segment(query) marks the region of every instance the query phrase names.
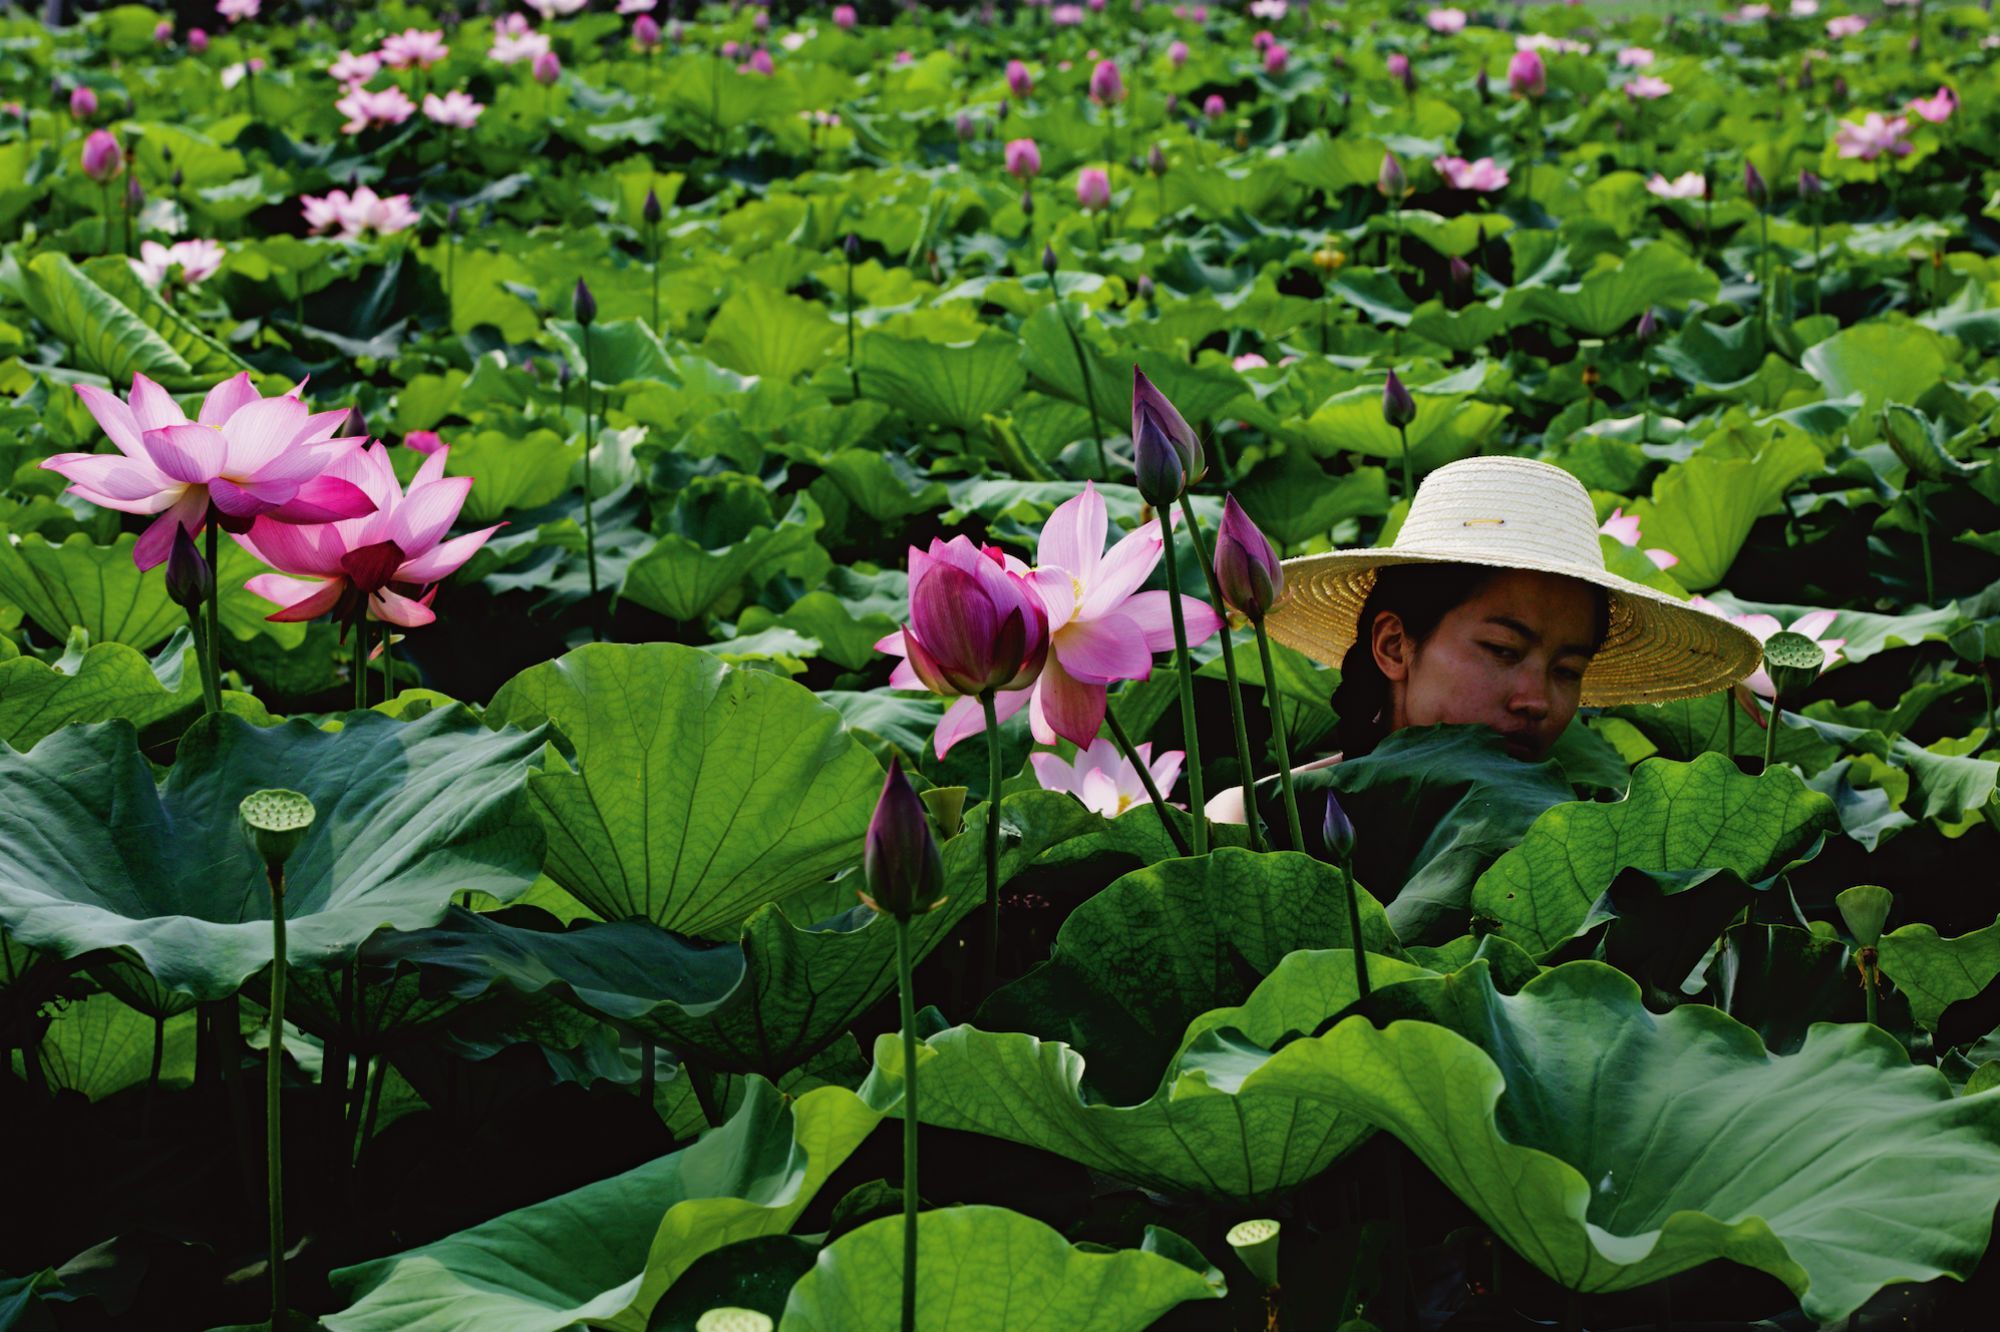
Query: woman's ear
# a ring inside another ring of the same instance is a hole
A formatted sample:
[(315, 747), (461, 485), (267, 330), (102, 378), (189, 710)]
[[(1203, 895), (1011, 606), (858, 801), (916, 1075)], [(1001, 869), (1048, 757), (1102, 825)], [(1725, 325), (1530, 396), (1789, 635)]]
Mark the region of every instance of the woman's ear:
[(1393, 683), (1407, 682), (1414, 648), (1397, 613), (1385, 611), (1378, 613), (1370, 632), (1370, 647), (1376, 666), (1385, 679)]

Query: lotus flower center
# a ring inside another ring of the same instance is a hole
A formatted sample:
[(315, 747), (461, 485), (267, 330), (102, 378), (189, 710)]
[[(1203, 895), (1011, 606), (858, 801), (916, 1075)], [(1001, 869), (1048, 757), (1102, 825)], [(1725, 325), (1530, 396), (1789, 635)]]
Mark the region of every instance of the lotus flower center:
[(1125, 813), (1135, 802), (1135, 797), (1129, 794), (1121, 792), (1118, 796), (1112, 817), (1117, 817)]
[(1071, 574), (1072, 594), (1072, 608), (1069, 616), (1065, 623), (1072, 623), (1076, 621), (1080, 613), (1080, 608), (1085, 596), (1085, 590), (1080, 580)]

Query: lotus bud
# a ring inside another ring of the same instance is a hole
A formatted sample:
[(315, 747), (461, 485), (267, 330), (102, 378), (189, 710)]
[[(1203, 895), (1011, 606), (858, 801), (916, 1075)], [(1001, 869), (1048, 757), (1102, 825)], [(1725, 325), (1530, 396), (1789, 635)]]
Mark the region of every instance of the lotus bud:
[(1393, 202), (1400, 201), (1408, 191), (1406, 175), (1398, 160), (1392, 152), (1385, 152), (1378, 173), (1378, 191)]
[(104, 130), (95, 130), (88, 136), (82, 148), (81, 163), (83, 171), (93, 180), (104, 183), (116, 176), (124, 165), (123, 151), (114, 135)]
[(137, 213), (143, 208), (145, 197), (144, 192), (135, 174), (128, 176), (128, 187), (126, 193), (126, 199), (128, 210)]
[(86, 86), (80, 85), (71, 90), (69, 97), (69, 109), (72, 116), (79, 120), (85, 120), (94, 116), (98, 110), (98, 100), (93, 90)]
[(632, 30), (633, 41), (641, 51), (651, 51), (662, 43), (662, 34), (657, 22), (650, 14), (642, 13), (635, 18)]
[(1206, 470), (1205, 453), (1198, 437), (1172, 403), (1135, 365), (1133, 377), (1132, 422), (1131, 431), (1136, 449), (1143, 435), (1152, 434), (1160, 436), (1175, 452), (1187, 486), (1202, 480)]
[(1284, 597), (1284, 576), (1279, 557), (1268, 540), (1233, 497), (1227, 495), (1213, 556), (1218, 586), (1225, 603), (1254, 622), (1260, 621)]
[(1011, 59), (1006, 66), (1005, 79), (1011, 93), (1017, 98), (1025, 98), (1029, 96), (1033, 87), (1032, 75), (1025, 64), (1017, 59)]
[(1491, 97), (1490, 82), (1486, 69), (1482, 68), (1478, 71), (1475, 81), (1475, 91), (1482, 103), (1489, 102)]
[(1157, 177), (1165, 174), (1168, 168), (1168, 162), (1161, 146), (1155, 142), (1150, 148), (1147, 159), (1148, 170)]
[(177, 191), (182, 188), (184, 181), (183, 173), (181, 169), (176, 166), (171, 178), (171, 185)]
[(1089, 79), (1089, 95), (1096, 103), (1105, 104), (1123, 100), (1126, 94), (1116, 62), (1109, 59), (1101, 59), (1095, 66)]
[(575, 286), (573, 302), (576, 322), (587, 329), (595, 320), (597, 313), (597, 304), (585, 281), (580, 277)]
[(460, 206), (455, 203), (448, 208), (446, 219), (448, 231), (455, 236), (460, 230), (461, 215)]
[(1763, 649), (1764, 665), (1779, 699), (1790, 701), (1809, 689), (1825, 665), (1825, 652), (1818, 643), (1804, 635), (1787, 631), (1774, 634), (1765, 641)]
[(1830, 82), (1830, 94), (1832, 101), (1838, 104), (1844, 104), (1849, 98), (1849, 88), (1844, 76), (1836, 74)]
[(531, 67), (531, 74), (535, 81), (545, 86), (552, 85), (560, 78), (562, 66), (559, 58), (552, 49), (541, 53), (535, 57)]
[(1141, 274), (1137, 279), (1135, 285), (1135, 292), (1138, 298), (1150, 304), (1155, 299), (1155, 284), (1149, 275)]
[(1384, 387), (1382, 402), (1382, 411), (1385, 422), (1392, 427), (1400, 430), (1405, 428), (1414, 421), (1416, 414), (1416, 405), (1412, 396), (1395, 372), (1391, 369)]
[(1799, 175), (1798, 192), (1801, 198), (1810, 202), (1817, 202), (1826, 192), (1826, 182), (1810, 169), (1802, 169)]
[(1449, 283), (1454, 293), (1461, 298), (1470, 294), (1474, 271), (1471, 265), (1462, 257), (1454, 256), (1449, 260), (1448, 269)]
[(209, 38), (204, 29), (196, 27), (189, 30), (187, 42), (189, 49), (192, 53), (199, 55), (205, 53), (209, 44)]
[(267, 789), (254, 792), (244, 798), (239, 805), (239, 819), (247, 837), (270, 873), (275, 875), (294, 852), (310, 830), (317, 814), (311, 800), (300, 792), (284, 789)]
[(1219, 119), (1226, 112), (1227, 104), (1222, 94), (1218, 93), (1210, 93), (1204, 101), (1203, 106), (1203, 115), (1210, 120)]
[(1746, 160), (1744, 168), (1744, 184), (1746, 196), (1755, 207), (1762, 209), (1768, 203), (1769, 193), (1767, 184), (1752, 162)]
[(1080, 171), (1076, 185), (1076, 192), (1079, 205), (1086, 212), (1100, 211), (1110, 206), (1111, 186), (1108, 175), (1103, 168), (1089, 167)]
[(213, 594), (215, 584), (212, 570), (184, 526), (177, 525), (172, 546), (166, 564), (166, 588), (171, 601), (192, 613), (206, 603)]
[(1860, 947), (1871, 948), (1878, 944), (1893, 904), (1893, 894), (1885, 888), (1873, 885), (1859, 885), (1844, 890), (1835, 896), (1834, 902), (1849, 932)]
[(1386, 66), (1389, 76), (1401, 84), (1406, 92), (1414, 92), (1416, 84), (1410, 61), (1406, 54), (1398, 52), (1387, 56)]
[(1642, 347), (1648, 344), (1657, 336), (1659, 329), (1658, 320), (1650, 306), (1642, 313), (1635, 331), (1635, 337)]
[(941, 858), (926, 806), (918, 797), (900, 768), (900, 758), (893, 756), (864, 841), (863, 871), (868, 890), (860, 897), (873, 910), (905, 920), (933, 909), (940, 902), (944, 880)]
[(996, 119), (1003, 124), (1010, 114), (1010, 104), (1008, 99), (1003, 98), (998, 101), (995, 111)]
[(1186, 477), (1177, 452), (1161, 432), (1149, 427), (1142, 430), (1134, 439), (1135, 485), (1141, 496), (1150, 505), (1164, 513), (1185, 490)]
[(851, 265), (857, 262), (859, 257), (861, 247), (857, 233), (849, 232), (843, 242), (842, 248), (846, 262)]
[(1338, 800), (1336, 792), (1329, 788), (1322, 826), (1323, 847), (1329, 856), (1336, 862), (1344, 865), (1351, 856), (1355, 842), (1355, 829)]
[(1034, 205), (1031, 186), (1025, 186), (1020, 199), (1020, 207), (1024, 217), (1032, 218), (1034, 211)]
[(1800, 91), (1810, 91), (1814, 86), (1815, 81), (1813, 73), (1813, 66), (1810, 57), (1801, 60), (1801, 67), (1797, 79), (1797, 86)]
[(1539, 100), (1546, 92), (1546, 68), (1539, 53), (1531, 49), (1517, 51), (1510, 61), (1508, 69), (1509, 88), (1513, 94)]
[(1058, 260), (1051, 244), (1046, 244), (1042, 258), (1042, 267), (1045, 273), (1051, 277), (1058, 271)]
[(1268, 1219), (1256, 1219), (1242, 1222), (1232, 1227), (1225, 1236), (1227, 1242), (1254, 1277), (1268, 1289), (1278, 1287), (1278, 1246), (1281, 1223)]

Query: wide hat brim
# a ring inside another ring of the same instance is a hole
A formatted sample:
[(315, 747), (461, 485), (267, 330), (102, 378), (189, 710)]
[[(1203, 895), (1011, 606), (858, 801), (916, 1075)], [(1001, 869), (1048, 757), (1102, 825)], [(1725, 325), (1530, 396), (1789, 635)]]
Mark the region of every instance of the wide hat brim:
[(1761, 661), (1761, 643), (1753, 634), (1721, 617), (1616, 574), (1573, 561), (1543, 560), (1518, 552), (1492, 557), (1468, 549), (1442, 550), (1396, 544), (1385, 548), (1347, 549), (1284, 561), (1285, 598), (1270, 614), (1266, 624), (1273, 639), (1337, 668), (1356, 638), (1358, 616), (1380, 568), (1403, 564), (1467, 564), (1502, 569), (1525, 569), (1576, 578), (1609, 591), (1610, 626), (1607, 636), (1585, 672), (1580, 699), (1581, 706), (1661, 703), (1723, 691), (1752, 673)]

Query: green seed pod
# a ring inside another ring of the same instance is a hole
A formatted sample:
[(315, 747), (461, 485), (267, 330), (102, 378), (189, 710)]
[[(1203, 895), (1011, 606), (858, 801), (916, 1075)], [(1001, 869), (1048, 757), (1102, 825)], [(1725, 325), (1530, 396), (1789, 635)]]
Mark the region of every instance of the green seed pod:
[(1763, 645), (1764, 666), (1781, 700), (1792, 700), (1805, 692), (1817, 678), (1825, 663), (1825, 652), (1817, 643), (1803, 635), (1786, 631), (1772, 635)]
[(722, 1306), (707, 1310), (697, 1318), (695, 1325), (696, 1332), (772, 1332), (774, 1323), (771, 1317), (759, 1311), (738, 1307)]
[(1874, 947), (1880, 940), (1883, 928), (1893, 904), (1893, 896), (1886, 888), (1872, 885), (1863, 885), (1848, 888), (1835, 896), (1835, 904), (1848, 930), (1860, 947)]
[(269, 869), (280, 868), (295, 850), (310, 829), (316, 816), (312, 802), (304, 794), (285, 789), (267, 789), (251, 793), (239, 804), (239, 819), (252, 844)]
[(1239, 1223), (1230, 1229), (1225, 1237), (1249, 1271), (1267, 1288), (1278, 1286), (1278, 1249), (1280, 1222), (1268, 1219), (1254, 1219)]

